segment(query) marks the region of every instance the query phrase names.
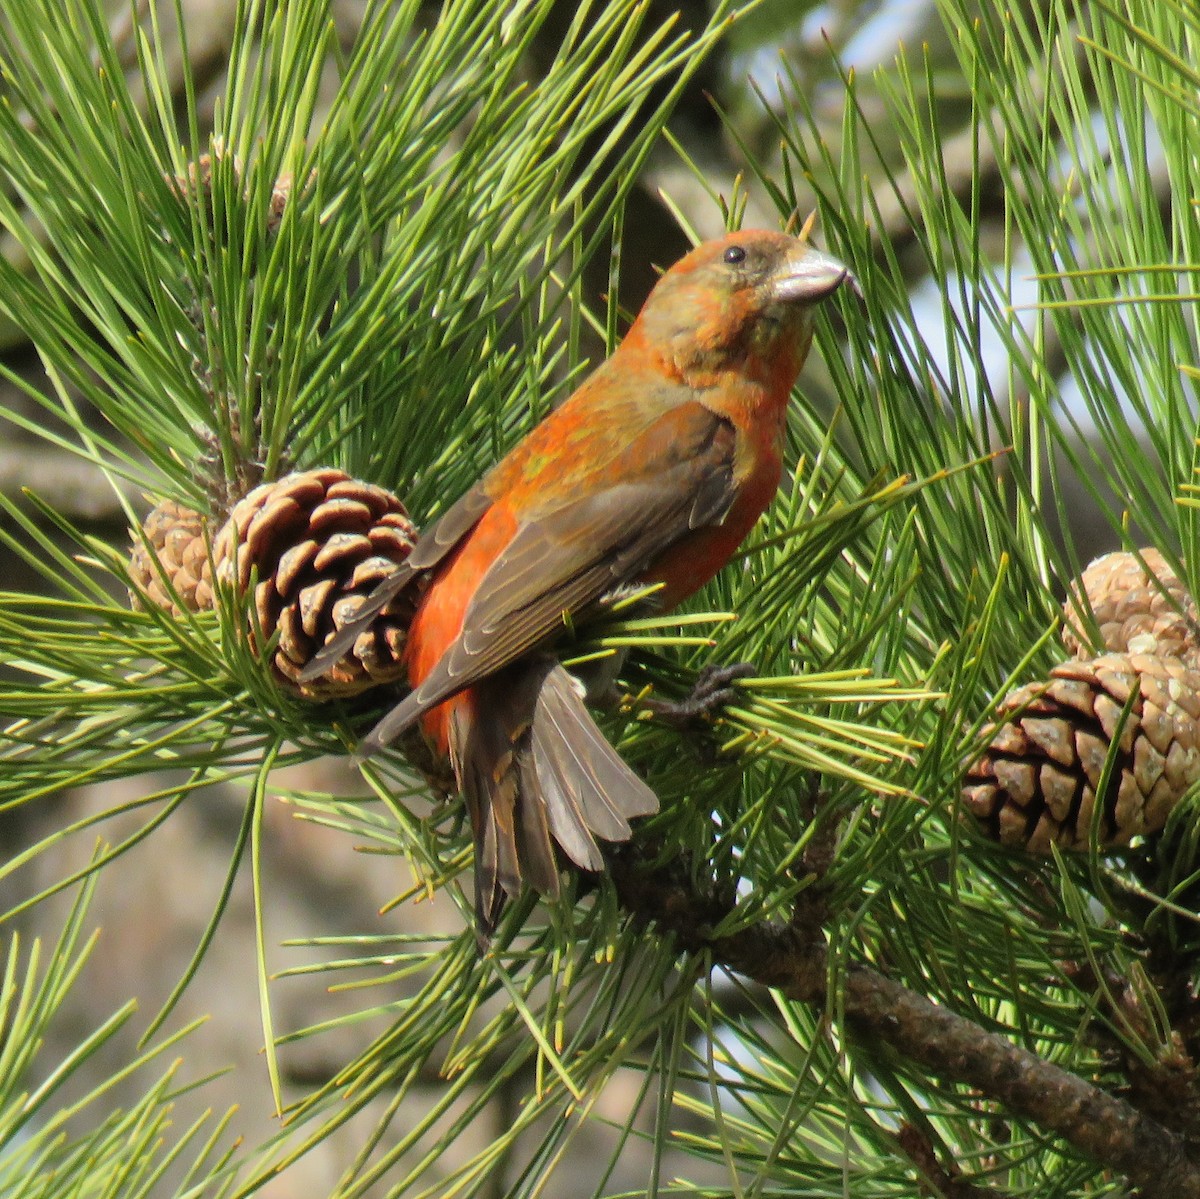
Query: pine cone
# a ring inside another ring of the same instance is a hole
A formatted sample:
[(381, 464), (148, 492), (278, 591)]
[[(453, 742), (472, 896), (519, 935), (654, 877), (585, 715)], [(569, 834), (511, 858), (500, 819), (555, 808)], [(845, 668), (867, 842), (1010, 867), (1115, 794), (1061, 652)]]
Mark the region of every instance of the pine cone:
[(254, 601), (258, 629), (267, 640), (279, 629), (279, 640), (272, 661), (280, 681), (305, 698), (348, 696), (402, 676), (400, 658), (415, 600), (409, 593), (384, 610), (343, 659), (319, 679), (301, 685), (297, 677), (318, 649), (350, 618), (377, 583), (408, 556), (417, 532), (398, 499), (382, 488), (353, 479), (341, 471), (329, 468), (293, 474), (255, 488), (235, 506), (213, 545), (218, 580), (246, 589), (256, 573)]
[(1074, 599), (1069, 597), (1064, 606), (1063, 640), (1068, 650), (1080, 658), (1092, 657), (1092, 649), (1085, 643), (1079, 613), (1079, 596), (1086, 595), (1108, 652), (1175, 655), (1190, 667), (1200, 669), (1200, 627), (1196, 606), (1185, 587), (1157, 549), (1149, 547), (1140, 551), (1141, 563), (1132, 552), (1110, 553), (1093, 561), (1071, 589)]
[(1000, 711), (1010, 716), (992, 727), (991, 745), (965, 775), (962, 801), (994, 839), (1045, 854), (1053, 843), (1064, 849), (1086, 849), (1102, 771), (1124, 707), (1135, 687), (1139, 690), (1124, 726), (1108, 787), (1100, 798), (1098, 841), (1101, 846), (1124, 846), (1136, 835), (1158, 832), (1200, 772), (1200, 674), (1176, 659), (1156, 655), (1115, 653), (1056, 666), (1048, 682), (1018, 688), (1003, 701)]
[[(252, 644), (280, 632), (272, 663), (281, 685), (306, 698), (345, 697), (401, 677), (400, 657), (416, 597), (410, 593), (386, 608), (337, 665), (318, 680), (300, 685), (298, 675), (320, 646), (351, 617), (376, 583), (407, 557), (417, 532), (398, 499), (382, 488), (353, 479), (340, 470), (329, 468), (293, 474), (255, 488), (237, 504), (213, 540), (210, 562), (203, 516), (172, 501), (164, 501), (146, 518), (145, 537), (184, 606), (197, 611), (214, 605), (212, 578), (244, 591), (256, 576), (254, 595), (256, 627), (248, 633)], [(165, 589), (144, 541), (136, 539), (130, 562), (134, 606), (147, 600), (179, 615), (180, 609)]]
[[(148, 515), (143, 525), (145, 540), (135, 535), (128, 569), (135, 588), (130, 591), (131, 606), (141, 608), (145, 600), (178, 616), (186, 609), (197, 611), (212, 606), (211, 568), (205, 539), (206, 519), (203, 515), (170, 499), (161, 501)], [(174, 589), (175, 596), (164, 586), (163, 574)], [(158, 568), (152, 558), (157, 558)]]

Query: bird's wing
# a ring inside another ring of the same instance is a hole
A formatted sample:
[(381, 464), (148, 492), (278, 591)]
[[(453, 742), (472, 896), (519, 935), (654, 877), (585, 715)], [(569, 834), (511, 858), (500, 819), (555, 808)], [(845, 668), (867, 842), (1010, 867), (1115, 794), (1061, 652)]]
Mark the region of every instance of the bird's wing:
[(467, 609), (461, 632), (425, 680), (378, 724), (359, 748), (366, 755), (389, 743), (430, 708), (511, 663), (563, 630), (564, 616), (584, 611), (617, 585), (636, 578), (656, 557), (693, 529), (721, 523), (735, 499), (734, 460), (736, 434), (733, 425), (698, 403), (688, 402), (662, 413), (619, 457), (628, 459), (628, 470), (617, 460), (610, 464), (608, 486), (594, 475), (588, 492), (522, 523), (508, 546), (485, 573)]
[(479, 483), (469, 490), (420, 536), (406, 560), (378, 584), (349, 620), (321, 649), (299, 675), (300, 682), (309, 682), (321, 676), (350, 650), (359, 636), (370, 626), (380, 612), (409, 586), (419, 574), (438, 564), (478, 522), (492, 502)]

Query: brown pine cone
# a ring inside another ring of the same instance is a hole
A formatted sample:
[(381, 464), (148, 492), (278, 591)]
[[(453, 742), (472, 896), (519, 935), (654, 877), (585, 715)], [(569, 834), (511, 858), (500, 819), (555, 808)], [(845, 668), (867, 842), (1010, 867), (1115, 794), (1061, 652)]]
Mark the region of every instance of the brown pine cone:
[[(130, 591), (131, 606), (139, 609), (147, 601), (178, 616), (184, 608), (195, 612), (212, 606), (211, 568), (205, 539), (206, 517), (174, 500), (161, 501), (148, 515), (143, 524), (144, 539), (134, 534), (129, 566), (130, 576), (135, 588)], [(174, 589), (174, 595), (164, 586), (163, 574)], [(159, 560), (157, 569), (152, 558)]]
[(321, 678), (301, 685), (298, 676), (324, 642), (345, 624), (380, 581), (408, 556), (417, 534), (400, 501), (384, 489), (349, 477), (343, 471), (327, 468), (293, 474), (255, 488), (235, 506), (212, 546), (219, 580), (245, 590), (255, 573), (254, 603), (258, 630), (268, 640), (278, 628), (280, 636), (272, 661), (280, 681), (305, 698), (347, 696), (400, 677), (403, 671), (400, 659), (416, 596), (407, 593), (383, 611), (347, 654)]
[[(318, 680), (300, 685), (298, 674), (327, 639), (349, 619), (378, 582), (407, 557), (417, 533), (399, 500), (382, 488), (353, 479), (340, 470), (329, 468), (293, 474), (255, 488), (237, 504), (213, 540), (210, 562), (205, 517), (171, 500), (161, 502), (146, 519), (143, 538), (135, 537), (130, 563), (132, 605), (154, 604), (178, 615), (183, 607), (196, 611), (214, 606), (213, 578), (244, 591), (254, 574), (256, 628), (250, 631), (251, 644), (280, 632), (272, 663), (281, 685), (308, 699), (347, 696), (402, 677), (400, 658), (416, 596), (408, 593), (386, 608), (338, 664)], [(164, 585), (151, 553), (179, 596), (177, 604)]]
[(1177, 656), (1193, 668), (1200, 668), (1200, 627), (1196, 606), (1186, 588), (1156, 548), (1149, 547), (1140, 551), (1141, 562), (1132, 552), (1110, 553), (1093, 561), (1073, 587), (1063, 609), (1065, 621), (1062, 636), (1068, 650), (1079, 657), (1092, 657), (1092, 649), (1085, 643), (1079, 611), (1079, 598), (1085, 594), (1100, 629), (1106, 651), (1117, 653), (1164, 654)]
[(1136, 685), (1139, 691), (1125, 723), (1107, 789), (1100, 798), (1098, 844), (1113, 847), (1127, 844), (1134, 836), (1161, 831), (1173, 809), (1200, 773), (1200, 673), (1169, 656), (1116, 653), (1054, 667), (1049, 682), (1020, 687), (1003, 700), (1000, 711), (1006, 718), (991, 727), (991, 743), (980, 759), (967, 770), (962, 793), (964, 805), (995, 840), (1045, 854), (1053, 843), (1064, 849), (1086, 849), (1103, 766), (1125, 706)]

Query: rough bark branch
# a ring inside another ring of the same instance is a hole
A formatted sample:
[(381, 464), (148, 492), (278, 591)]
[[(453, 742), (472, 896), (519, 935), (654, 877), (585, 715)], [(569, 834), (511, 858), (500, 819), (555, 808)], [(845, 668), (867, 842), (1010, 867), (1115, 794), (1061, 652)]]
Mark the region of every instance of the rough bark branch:
[[(846, 1025), (858, 1038), (878, 1039), (933, 1076), (974, 1087), (1012, 1112), (1057, 1134), (1078, 1151), (1120, 1173), (1140, 1188), (1142, 1199), (1200, 1199), (1200, 1169), (1188, 1157), (1182, 1139), (1124, 1101), (895, 982), (864, 963), (848, 963), (840, 973)], [(684, 882), (653, 873), (625, 854), (616, 857), (611, 867), (621, 900), (627, 909), (673, 934), (685, 949), (710, 951), (714, 962), (800, 1002), (826, 1003), (830, 959), (819, 929), (764, 921), (723, 937), (708, 932), (734, 909), (729, 901), (698, 894)]]

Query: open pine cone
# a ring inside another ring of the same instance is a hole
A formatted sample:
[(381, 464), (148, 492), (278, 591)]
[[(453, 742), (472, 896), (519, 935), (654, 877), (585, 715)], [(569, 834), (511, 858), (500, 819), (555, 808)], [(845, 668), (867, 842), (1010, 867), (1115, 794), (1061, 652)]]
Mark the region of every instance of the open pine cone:
[(1088, 661), (1071, 662), (1052, 669), (1050, 681), (1016, 689), (1003, 702), (988, 750), (968, 769), (963, 788), (963, 803), (994, 839), (1044, 854), (1053, 842), (1065, 850), (1087, 848), (1102, 772), (1124, 708), (1136, 685), (1139, 691), (1123, 727), (1107, 789), (1099, 796), (1098, 843), (1107, 846), (1126, 845), (1134, 836), (1161, 831), (1174, 807), (1200, 775), (1200, 673), (1167, 656), (1107, 654)]
[[(301, 685), (297, 676), (324, 642), (346, 623), (379, 580), (409, 555), (417, 533), (398, 498), (380, 487), (353, 479), (340, 470), (329, 468), (297, 473), (256, 487), (238, 503), (212, 541), (212, 557), (209, 561), (202, 516), (169, 500), (150, 513), (144, 527), (147, 540), (184, 605), (197, 610), (213, 605), (212, 579), (243, 592), (254, 584), (254, 623), (246, 633), (253, 646), (280, 633), (271, 661), (279, 683), (305, 698), (320, 699), (352, 695), (374, 686), (394, 681), (403, 675), (401, 656), (415, 598), (408, 594), (384, 610), (344, 657), (321, 678)], [(178, 611), (149, 559), (146, 544), (137, 539), (131, 559), (131, 579), (141, 590), (139, 599)]]
[[(1064, 608), (1063, 640), (1077, 659), (1054, 668), (1048, 681), (1020, 687), (1002, 700), (986, 752), (967, 769), (962, 792), (964, 807), (977, 817), (985, 833), (1002, 842), (1045, 853), (1053, 843), (1064, 849), (1087, 848), (1097, 802), (1100, 808), (1097, 837), (1100, 846), (1122, 846), (1136, 836), (1160, 832), (1173, 809), (1200, 775), (1200, 650), (1196, 604), (1158, 551), (1150, 547), (1139, 554), (1115, 553), (1094, 560), (1075, 584)], [(1080, 597), (1086, 596), (1108, 652), (1094, 658), (1081, 630), (1078, 611)], [(1136, 687), (1138, 693), (1122, 731), (1107, 788), (1099, 796), (1101, 775), (1124, 707)]]

